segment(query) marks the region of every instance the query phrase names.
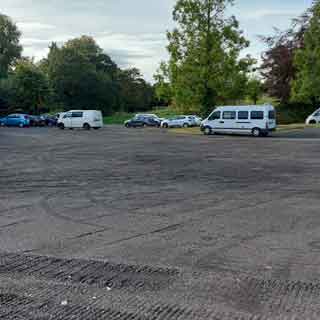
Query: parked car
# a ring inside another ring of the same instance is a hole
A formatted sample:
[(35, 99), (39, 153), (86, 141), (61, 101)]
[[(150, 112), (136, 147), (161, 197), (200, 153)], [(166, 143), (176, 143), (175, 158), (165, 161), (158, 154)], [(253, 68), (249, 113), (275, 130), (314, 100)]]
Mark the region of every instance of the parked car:
[(147, 115), (137, 114), (135, 117), (129, 120), (125, 121), (125, 127), (129, 128), (134, 127), (160, 127), (161, 122), (160, 121), (156, 116), (152, 115)]
[(1, 119), (1, 125), (4, 126), (14, 126), (21, 127), (21, 128), (30, 126), (30, 119), (28, 115), (24, 114), (11, 114)]
[(45, 122), (45, 125), (50, 127), (58, 125), (57, 124), (58, 118), (57, 116), (47, 115), (41, 115), (41, 116)]
[(316, 111), (309, 116), (306, 120), (306, 124), (308, 125), (312, 124), (316, 124), (320, 123), (320, 109), (317, 109)]
[(193, 124), (193, 120), (188, 116), (178, 116), (163, 120), (161, 124), (161, 127), (165, 128), (176, 127), (186, 127), (184, 128), (191, 127)]
[(65, 113), (61, 113), (58, 121), (57, 126), (61, 129), (70, 128), (68, 129), (78, 128), (82, 128), (87, 130), (94, 129), (100, 129), (103, 125), (103, 117), (101, 111), (93, 110), (72, 110)]
[(161, 122), (162, 121), (165, 119), (161, 118), (154, 114), (137, 114), (136, 117), (140, 116), (148, 118), (152, 118)]
[(276, 115), (275, 108), (270, 105), (265, 105), (261, 106), (230, 106), (218, 107), (210, 114), (208, 118), (203, 121), (201, 125), (201, 129), (206, 136), (214, 133), (226, 133), (247, 134), (251, 134), (256, 137), (263, 136), (267, 136), (272, 131), (276, 130)]
[(191, 122), (191, 126), (195, 127), (199, 127), (201, 124), (202, 120), (203, 119), (199, 117), (194, 115), (189, 115), (191, 116), (188, 116)]
[(29, 115), (30, 122), (30, 126), (35, 127), (44, 127), (46, 124), (44, 119), (40, 116)]

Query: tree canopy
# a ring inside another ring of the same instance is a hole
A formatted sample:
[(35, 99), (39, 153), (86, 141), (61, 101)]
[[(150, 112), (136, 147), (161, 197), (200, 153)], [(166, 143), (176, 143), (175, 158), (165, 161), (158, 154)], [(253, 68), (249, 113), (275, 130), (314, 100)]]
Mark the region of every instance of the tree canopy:
[(316, 1), (310, 11), (311, 15), (308, 25), (303, 38), (303, 46), (302, 46), (296, 50), (294, 58), (294, 66), (296, 69), (296, 76), (292, 83), (292, 100), (302, 102), (306, 102), (314, 104), (320, 104), (320, 58), (320, 1)]
[(196, 112), (205, 114), (217, 104), (241, 99), (244, 95), (247, 79), (247, 73), (253, 61), (250, 57), (239, 58), (241, 50), (248, 47), (249, 43), (239, 29), (239, 24), (234, 16), (226, 17), (225, 13), (228, 5), (233, 4), (232, 0), (178, 0), (173, 11), (173, 18), (177, 26), (173, 31), (167, 34), (169, 43), (168, 48), (170, 58), (166, 67), (163, 63), (156, 77), (158, 95), (172, 93), (172, 100), (176, 107), (186, 113)]
[(8, 73), (10, 67), (12, 67), (15, 62), (21, 57), (22, 48), (19, 42), (21, 34), (16, 25), (12, 21), (9, 17), (0, 13), (0, 78), (6, 77)]
[(8, 74), (8, 78), (0, 82), (0, 108), (6, 106), (13, 110), (17, 109), (37, 113), (43, 109), (88, 109), (96, 108), (103, 111), (107, 115), (117, 111), (137, 111), (148, 110), (154, 101), (154, 91), (152, 86), (144, 80), (139, 70), (135, 68), (127, 69), (122, 69), (100, 48), (92, 37), (84, 36), (70, 40), (61, 46), (54, 43), (50, 44), (48, 56), (38, 63), (34, 63), (31, 59), (24, 58), (19, 60), (15, 59), (14, 67)]

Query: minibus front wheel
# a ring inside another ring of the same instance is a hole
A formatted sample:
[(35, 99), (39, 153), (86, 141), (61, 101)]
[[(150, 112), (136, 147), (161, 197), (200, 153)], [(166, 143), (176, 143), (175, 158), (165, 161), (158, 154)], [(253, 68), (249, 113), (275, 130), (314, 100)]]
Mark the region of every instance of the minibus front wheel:
[(252, 131), (252, 135), (255, 137), (260, 137), (262, 132), (261, 133), (261, 129), (259, 128), (253, 128)]
[(205, 135), (211, 135), (212, 133), (212, 129), (209, 127), (205, 127), (203, 131)]

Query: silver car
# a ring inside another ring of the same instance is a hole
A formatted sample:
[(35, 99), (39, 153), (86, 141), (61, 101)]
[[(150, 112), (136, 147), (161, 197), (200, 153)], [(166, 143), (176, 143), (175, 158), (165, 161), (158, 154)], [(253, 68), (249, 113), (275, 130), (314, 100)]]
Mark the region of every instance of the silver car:
[(306, 123), (307, 125), (312, 124), (316, 124), (320, 123), (320, 109), (317, 110), (306, 119)]
[(187, 128), (192, 126), (192, 120), (188, 117), (190, 116), (177, 116), (167, 119), (163, 120), (161, 123), (161, 127), (166, 128), (174, 127), (183, 128), (181, 127)]
[(189, 115), (191, 116), (188, 116), (191, 122), (191, 126), (195, 127), (199, 127), (201, 124), (202, 120), (203, 119), (199, 117), (194, 115)]

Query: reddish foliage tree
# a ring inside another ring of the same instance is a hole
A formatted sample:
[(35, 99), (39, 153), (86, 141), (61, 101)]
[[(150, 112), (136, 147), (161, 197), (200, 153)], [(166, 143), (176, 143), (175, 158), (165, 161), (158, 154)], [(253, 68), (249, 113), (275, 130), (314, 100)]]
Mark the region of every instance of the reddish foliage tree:
[(308, 23), (310, 19), (310, 11), (308, 10), (303, 15), (298, 18), (293, 20), (291, 28), (283, 32), (275, 28), (275, 35), (267, 37), (259, 37), (267, 45), (268, 49), (262, 55), (262, 63), (260, 69), (261, 74), (265, 81), (265, 88), (269, 95), (279, 100), (280, 103), (285, 104), (290, 100), (291, 90), (291, 84), (296, 74), (296, 69), (294, 65), (295, 54), (297, 49), (302, 48), (304, 44), (304, 34), (308, 26)]

